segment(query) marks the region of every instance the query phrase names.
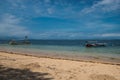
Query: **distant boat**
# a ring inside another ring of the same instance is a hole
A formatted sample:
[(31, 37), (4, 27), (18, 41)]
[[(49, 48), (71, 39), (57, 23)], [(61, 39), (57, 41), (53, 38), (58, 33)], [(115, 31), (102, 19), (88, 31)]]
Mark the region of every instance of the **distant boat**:
[(29, 41), (27, 36), (25, 36), (25, 39), (21, 42), (18, 41), (17, 43), (15, 40), (12, 40), (8, 43), (11, 45), (20, 45), (31, 44), (31, 42)]
[(99, 43), (96, 41), (88, 41), (85, 46), (88, 47), (105, 47), (106, 45), (106, 43)]
[(18, 43), (14, 40), (12, 40), (8, 43), (11, 45), (18, 45)]
[(32, 43), (28, 40), (28, 36), (25, 36), (25, 38), (22, 43), (25, 44), (30, 44)]

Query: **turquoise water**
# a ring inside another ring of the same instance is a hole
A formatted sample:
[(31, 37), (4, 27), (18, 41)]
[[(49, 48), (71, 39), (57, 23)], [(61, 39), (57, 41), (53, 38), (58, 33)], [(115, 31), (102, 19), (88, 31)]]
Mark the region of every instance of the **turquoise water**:
[[(99, 58), (104, 58), (108, 59), (107, 58), (120, 60), (120, 46), (117, 44), (119, 44), (119, 40), (116, 44), (116, 42), (112, 42), (112, 46), (111, 44), (109, 44), (105, 47), (100, 47), (86, 48), (85, 45), (77, 43), (74, 43), (74, 44), (70, 42), (68, 43), (69, 42), (64, 42), (60, 44), (53, 44), (55, 43), (53, 42), (48, 41), (50, 42), (46, 43), (44, 41), (41, 45), (40, 43), (38, 44), (34, 44), (36, 43), (29, 45), (12, 45), (4, 44), (0, 44), (0, 50), (3, 51), (13, 52), (22, 53), (34, 54), (39, 55), (51, 57), (52, 56), (60, 57), (71, 58), (69, 57), (76, 59), (80, 59), (81, 57), (88, 58), (93, 58), (93, 57), (98, 59)], [(60, 41), (56, 42), (58, 43)]]
[(45, 52), (50, 54), (54, 54), (65, 55), (63, 54), (70, 55), (68, 54), (77, 55), (87, 56), (85, 55), (92, 56), (104, 56), (109, 57), (120, 58), (120, 48), (119, 46), (113, 47), (106, 47), (92, 48), (88, 48), (80, 46), (57, 46), (53, 45), (55, 46), (49, 45), (11, 45), (3, 44), (5, 45), (0, 45), (0, 49), (3, 50), (12, 51), (10, 52), (14, 51), (25, 52), (35, 53), (40, 54), (38, 53), (42, 52), (46, 53)]

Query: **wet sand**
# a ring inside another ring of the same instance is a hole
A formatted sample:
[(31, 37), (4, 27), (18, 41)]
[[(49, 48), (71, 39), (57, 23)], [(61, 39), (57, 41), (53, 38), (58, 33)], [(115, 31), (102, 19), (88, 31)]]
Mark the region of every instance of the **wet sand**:
[(5, 80), (120, 80), (120, 65), (118, 64), (107, 64), (100, 62), (80, 61), (75, 61), (62, 59), (48, 58), (38, 57), (26, 55), (20, 54), (10, 53), (4, 52), (0, 52), (0, 79)]

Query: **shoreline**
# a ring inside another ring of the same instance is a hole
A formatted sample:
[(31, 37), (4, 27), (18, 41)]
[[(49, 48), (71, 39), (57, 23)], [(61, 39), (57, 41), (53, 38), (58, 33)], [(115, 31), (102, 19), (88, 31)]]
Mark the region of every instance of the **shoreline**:
[[(94, 50), (93, 53), (90, 48), (91, 53), (90, 51), (90, 53), (86, 51), (86, 52), (82, 52), (81, 50), (81, 52), (77, 52), (73, 51), (73, 53), (70, 49), (70, 51), (65, 51), (59, 50), (61, 51), (48, 50), (50, 49), (46, 50), (38, 49), (33, 49), (33, 48), (29, 46), (23, 46), (23, 49), (22, 47), (21, 49), (22, 46), (19, 47), (18, 45), (18, 47), (14, 46), (2, 46), (0, 49), (0, 51), (11, 53), (15, 53), (20, 54), (29, 55), (38, 57), (49, 58), (59, 59), (68, 60), (75, 61), (90, 62), (94, 62), (108, 64), (113, 64), (113, 65), (115, 64), (120, 65), (120, 57), (119, 50), (117, 50), (117, 51), (114, 55), (114, 51), (111, 55), (108, 50), (108, 54), (105, 50), (100, 53), (99, 54), (99, 50), (97, 54), (97, 50)], [(88, 51), (90, 50), (88, 49), (87, 49)], [(106, 53), (103, 52), (105, 51)], [(86, 48), (84, 49), (86, 50)], [(25, 50), (24, 48), (25, 47)], [(95, 54), (94, 52), (95, 51)]]
[[(40, 58), (47, 58), (52, 59), (65, 60), (73, 61), (84, 62), (98, 63), (104, 64), (117, 65), (119, 65), (120, 67), (120, 62), (110, 62), (110, 60), (107, 60), (99, 59), (99, 57), (90, 57), (89, 55), (89, 59), (85, 58), (86, 57), (81, 57), (82, 59), (78, 59), (67, 57), (60, 56), (58, 57), (51, 55), (53, 56), (48, 55), (50, 56), (45, 55), (37, 54), (30, 53), (32, 54), (20, 52), (19, 53), (15, 52), (10, 52), (12, 51), (8, 52), (10, 51), (1, 51), (0, 49), (0, 52), (2, 52), (6, 53), (19, 55), (28, 56)], [(111, 58), (111, 60), (115, 60), (113, 59)], [(120, 60), (116, 60), (119, 61), (120, 61)], [(90, 59), (91, 59), (91, 60), (90, 61)], [(80, 58), (80, 57), (79, 57), (79, 58)]]

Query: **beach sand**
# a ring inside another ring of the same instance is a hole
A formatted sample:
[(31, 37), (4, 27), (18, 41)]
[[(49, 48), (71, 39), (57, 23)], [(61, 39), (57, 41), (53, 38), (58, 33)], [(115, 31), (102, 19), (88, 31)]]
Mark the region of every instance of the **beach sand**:
[(106, 64), (98, 62), (92, 62), (76, 61), (68, 60), (58, 59), (46, 58), (24, 55), (12, 53), (2, 52), (0, 52), (0, 80), (120, 80), (120, 65)]

